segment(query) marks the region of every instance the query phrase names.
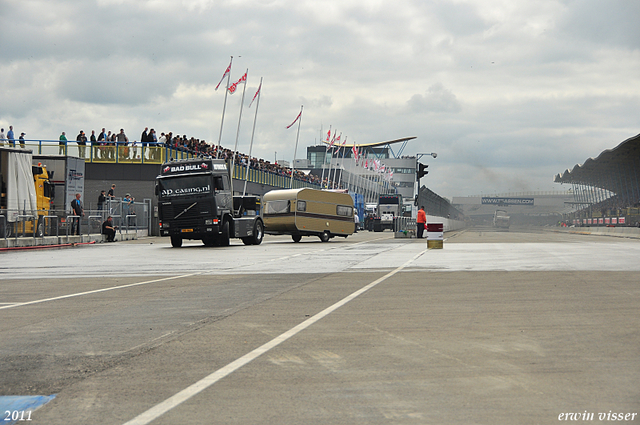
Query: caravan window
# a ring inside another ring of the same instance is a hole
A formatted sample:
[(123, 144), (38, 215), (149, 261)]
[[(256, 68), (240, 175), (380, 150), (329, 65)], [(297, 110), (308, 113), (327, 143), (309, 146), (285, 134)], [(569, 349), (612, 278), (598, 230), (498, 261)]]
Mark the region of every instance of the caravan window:
[(296, 210), (299, 212), (305, 212), (306, 210), (306, 201), (302, 201), (298, 200), (296, 206)]
[(337, 208), (337, 215), (342, 216), (348, 217), (352, 217), (353, 215), (353, 208), (349, 206), (338, 205)]
[(278, 200), (276, 201), (270, 201), (266, 202), (265, 209), (265, 214), (285, 214), (290, 212), (290, 200)]

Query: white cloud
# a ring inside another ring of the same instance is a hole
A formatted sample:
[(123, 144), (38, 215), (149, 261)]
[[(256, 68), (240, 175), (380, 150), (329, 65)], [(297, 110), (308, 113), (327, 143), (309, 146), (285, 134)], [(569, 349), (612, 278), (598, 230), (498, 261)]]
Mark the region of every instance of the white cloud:
[[(405, 136), (416, 136), (403, 153), (438, 151), (438, 158), (430, 162), (429, 187), (444, 197), (488, 192), (506, 182), (518, 182), (518, 188), (551, 189), (553, 175), (638, 133), (637, 111), (640, 104), (640, 31), (635, 18), (640, 15), (640, 3), (622, 0), (608, 2), (537, 0), (518, 2), (507, 0), (400, 0), (396, 2), (361, 0), (298, 1), (290, 0), (180, 1), (84, 0), (66, 1), (4, 0), (0, 71), (0, 126), (12, 125), (32, 137), (56, 139), (62, 129), (73, 135), (78, 129), (123, 128), (136, 138), (145, 126), (217, 141), (224, 93), (213, 90), (233, 54), (233, 79), (249, 68), (247, 104), (264, 76), (263, 95), (257, 122), (254, 154), (270, 158), (276, 150), (282, 159), (293, 156), (294, 136), (284, 128), (305, 105), (298, 156), (306, 145), (315, 143), (330, 126), (357, 142), (389, 140)], [(233, 146), (241, 96), (229, 97), (222, 144)], [(240, 150), (248, 149), (253, 114), (244, 112), (240, 135)]]

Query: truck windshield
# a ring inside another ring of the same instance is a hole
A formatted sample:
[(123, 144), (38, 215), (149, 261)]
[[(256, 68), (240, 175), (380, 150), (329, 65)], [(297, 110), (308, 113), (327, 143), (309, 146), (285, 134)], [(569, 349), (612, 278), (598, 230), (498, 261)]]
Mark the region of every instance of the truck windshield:
[(184, 176), (158, 179), (159, 189), (159, 194), (161, 198), (172, 198), (207, 194), (211, 192), (212, 186), (212, 180), (210, 175), (200, 175), (196, 176)]

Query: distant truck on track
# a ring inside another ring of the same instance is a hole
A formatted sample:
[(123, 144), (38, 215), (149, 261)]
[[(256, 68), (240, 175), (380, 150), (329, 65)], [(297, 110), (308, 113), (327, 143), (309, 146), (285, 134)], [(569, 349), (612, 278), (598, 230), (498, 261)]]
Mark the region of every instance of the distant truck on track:
[(496, 210), (493, 220), (493, 226), (496, 228), (503, 228), (508, 229), (510, 226), (510, 217), (505, 210)]

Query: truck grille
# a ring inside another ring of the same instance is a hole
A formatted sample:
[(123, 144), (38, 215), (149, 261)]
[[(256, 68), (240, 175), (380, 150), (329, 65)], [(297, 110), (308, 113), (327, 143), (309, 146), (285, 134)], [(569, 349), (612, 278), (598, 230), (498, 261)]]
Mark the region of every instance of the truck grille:
[[(200, 223), (201, 215), (201, 211), (211, 211), (211, 209), (199, 202), (192, 206), (196, 201), (187, 202), (173, 203), (170, 205), (162, 205), (162, 218), (165, 220), (172, 221), (174, 220), (182, 222), (180, 223), (187, 222)], [(179, 216), (178, 219), (174, 217)], [(187, 211), (183, 213), (186, 209)]]

